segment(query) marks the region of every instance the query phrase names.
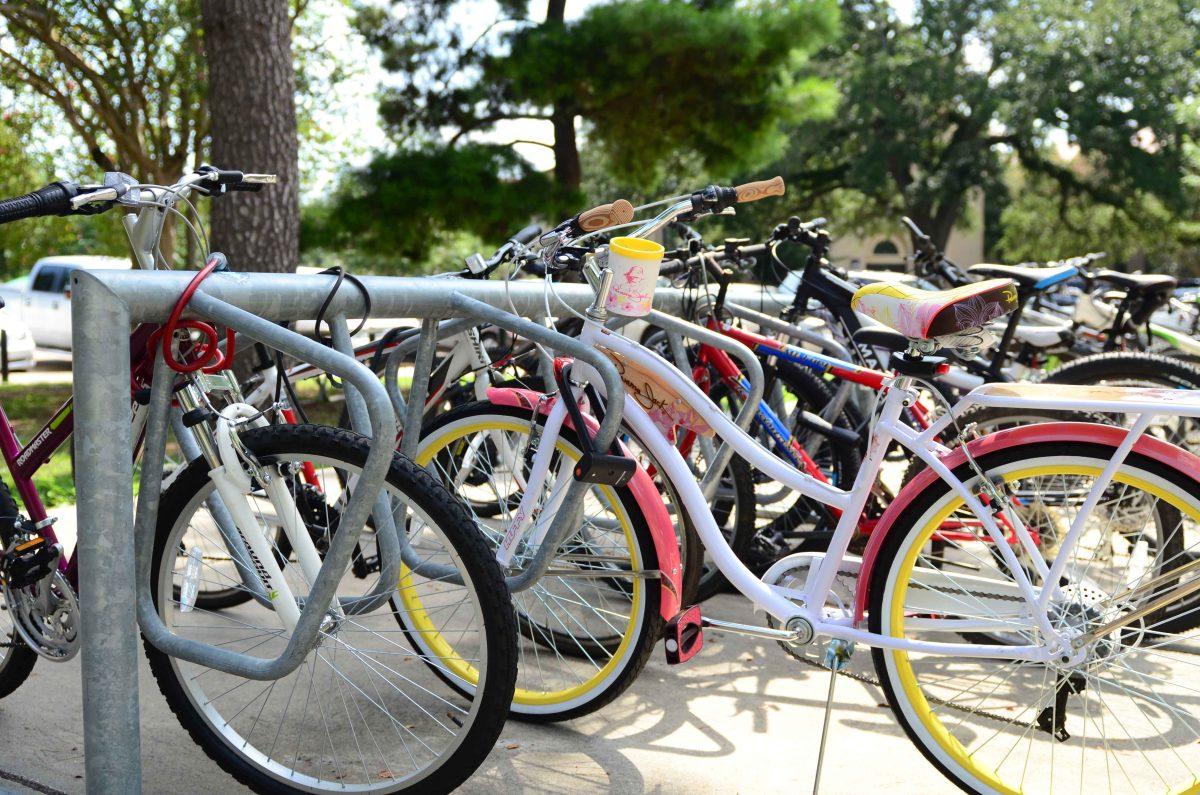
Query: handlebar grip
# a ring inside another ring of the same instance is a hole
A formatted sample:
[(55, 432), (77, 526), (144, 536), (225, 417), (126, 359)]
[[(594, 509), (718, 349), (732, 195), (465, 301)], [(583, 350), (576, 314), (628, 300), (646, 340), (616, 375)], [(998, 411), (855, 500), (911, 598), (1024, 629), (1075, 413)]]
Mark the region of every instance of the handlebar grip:
[(64, 215), (71, 212), (71, 199), (76, 194), (75, 186), (68, 182), (54, 182), (26, 195), (0, 201), (0, 224), (29, 218), (53, 215)]
[(537, 239), (542, 234), (542, 227), (537, 224), (532, 224), (522, 229), (510, 238), (510, 240), (521, 245), (525, 245)]
[(633, 207), (627, 200), (619, 199), (611, 203), (598, 206), (579, 214), (576, 218), (575, 225), (584, 232), (592, 232), (612, 226), (627, 223), (633, 219)]
[(743, 203), (755, 201), (771, 196), (784, 196), (786, 189), (784, 181), (780, 175), (769, 180), (757, 181), (737, 186), (733, 189), (738, 203)]

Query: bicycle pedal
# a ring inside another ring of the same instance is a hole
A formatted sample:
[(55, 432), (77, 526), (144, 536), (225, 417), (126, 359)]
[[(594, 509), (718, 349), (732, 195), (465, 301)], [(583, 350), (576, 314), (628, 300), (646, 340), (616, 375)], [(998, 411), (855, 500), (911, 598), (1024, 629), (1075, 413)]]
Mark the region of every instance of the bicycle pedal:
[(574, 467), (574, 476), (577, 481), (619, 487), (628, 482), (636, 472), (637, 464), (634, 459), (615, 455), (589, 452), (584, 453)]
[(703, 646), (703, 633), (701, 611), (699, 605), (694, 605), (683, 610), (666, 623), (664, 648), (668, 665), (674, 665), (686, 662), (696, 655)]
[(3, 561), (3, 571), (5, 580), (10, 588), (19, 589), (40, 581), (53, 572), (63, 549), (57, 544), (51, 544), (45, 537), (37, 536), (15, 545)]

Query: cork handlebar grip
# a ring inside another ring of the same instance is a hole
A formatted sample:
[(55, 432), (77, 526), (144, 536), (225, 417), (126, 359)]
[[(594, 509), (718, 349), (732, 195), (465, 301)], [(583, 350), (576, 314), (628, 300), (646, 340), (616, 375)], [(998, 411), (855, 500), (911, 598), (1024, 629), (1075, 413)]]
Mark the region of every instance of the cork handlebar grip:
[(578, 227), (585, 232), (592, 232), (609, 227), (626, 223), (632, 220), (634, 213), (632, 204), (624, 199), (619, 199), (611, 203), (601, 205), (580, 213), (577, 220)]
[(747, 183), (734, 188), (738, 202), (742, 203), (756, 201), (767, 197), (784, 195), (786, 190), (784, 180), (779, 175), (771, 179)]

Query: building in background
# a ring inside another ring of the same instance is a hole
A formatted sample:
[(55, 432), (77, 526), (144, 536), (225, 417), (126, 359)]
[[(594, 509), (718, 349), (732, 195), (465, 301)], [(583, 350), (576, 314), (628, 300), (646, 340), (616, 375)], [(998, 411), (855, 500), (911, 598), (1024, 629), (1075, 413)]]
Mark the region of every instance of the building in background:
[[(911, 241), (898, 219), (893, 233), (861, 237), (846, 235), (835, 236), (832, 244), (830, 258), (833, 263), (849, 270), (887, 270), (906, 271), (906, 258), (911, 252)], [(970, 209), (966, 214), (971, 226), (956, 228), (951, 234), (946, 247), (946, 254), (949, 259), (965, 267), (983, 261), (984, 243), (983, 215), (984, 201), (982, 192), (976, 192), (970, 203)]]

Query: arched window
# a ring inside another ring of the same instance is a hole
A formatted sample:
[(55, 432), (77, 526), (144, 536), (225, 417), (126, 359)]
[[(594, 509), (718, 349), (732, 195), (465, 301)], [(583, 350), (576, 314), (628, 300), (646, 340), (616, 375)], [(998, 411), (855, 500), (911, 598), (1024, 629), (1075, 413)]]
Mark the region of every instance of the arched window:
[(896, 255), (900, 253), (898, 247), (890, 240), (884, 240), (877, 244), (873, 249), (873, 253), (877, 255)]

